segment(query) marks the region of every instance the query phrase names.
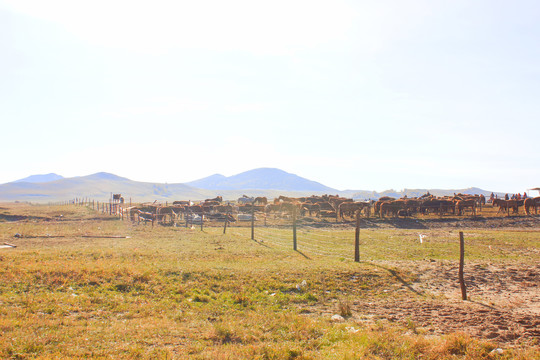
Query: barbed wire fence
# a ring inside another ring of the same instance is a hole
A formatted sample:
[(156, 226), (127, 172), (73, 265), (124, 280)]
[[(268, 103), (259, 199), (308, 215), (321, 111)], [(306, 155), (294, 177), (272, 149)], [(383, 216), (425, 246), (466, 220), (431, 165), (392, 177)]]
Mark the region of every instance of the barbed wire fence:
[[(405, 235), (397, 233), (381, 233), (381, 229), (363, 229), (360, 237), (359, 213), (355, 213), (356, 227), (349, 221), (339, 223), (322, 218), (309, 217), (297, 219), (296, 213), (273, 215), (253, 211), (240, 217), (236, 213), (237, 221), (204, 219), (204, 213), (199, 223), (193, 222), (193, 212), (190, 220), (184, 213), (183, 220), (189, 231), (203, 231), (215, 239), (220, 235), (226, 234), (248, 241), (253, 241), (279, 251), (294, 251), (310, 259), (314, 257), (331, 258), (359, 262), (359, 261), (386, 260), (395, 261), (426, 259), (431, 255), (436, 259), (446, 259), (456, 263), (456, 279), (459, 283), (463, 300), (467, 299), (466, 278), (464, 267), (466, 257), (466, 248), (476, 251), (476, 256), (480, 258), (493, 254), (511, 259), (522, 253), (518, 241), (514, 244), (499, 240), (492, 241), (495, 236), (485, 234), (483, 230), (470, 229), (464, 233), (459, 227), (447, 234), (432, 236), (427, 228), (425, 236), (420, 229), (416, 238), (414, 232), (408, 231)], [(101, 202), (83, 198), (77, 198), (73, 200), (58, 203), (55, 205), (67, 205), (86, 206), (95, 211), (118, 217), (121, 220), (134, 220), (128, 216), (124, 215), (124, 211), (130, 208), (132, 203), (119, 205), (110, 200)], [(538, 251), (529, 247), (527, 255), (533, 258)], [(182, 222), (174, 220), (174, 226), (184, 227)], [(418, 247), (423, 241), (427, 235), (429, 240)], [(435, 217), (441, 216), (441, 210)], [(537, 216), (530, 215), (535, 220)]]

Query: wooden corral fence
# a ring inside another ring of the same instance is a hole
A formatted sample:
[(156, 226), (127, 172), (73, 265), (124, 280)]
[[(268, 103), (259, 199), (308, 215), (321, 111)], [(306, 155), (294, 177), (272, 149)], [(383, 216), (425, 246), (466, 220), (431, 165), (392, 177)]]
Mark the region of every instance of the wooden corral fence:
[[(361, 201), (329, 195), (294, 198), (281, 196), (269, 202), (265, 197), (250, 197), (244, 196), (233, 202), (225, 202), (219, 197), (195, 203), (188, 201), (175, 201), (170, 204), (151, 203), (133, 204), (130, 197), (128, 205), (120, 194), (111, 194), (109, 201), (97, 201), (86, 198), (78, 198), (63, 203), (89, 206), (102, 213), (129, 219), (137, 222), (178, 226), (181, 223), (221, 222), (226, 218), (232, 221), (232, 217), (239, 221), (249, 221), (251, 214), (257, 217), (288, 220), (294, 215), (298, 218), (310, 218), (318, 221), (353, 222), (358, 211), (363, 218), (403, 218), (414, 217), (479, 216), (486, 205), (485, 196), (459, 194), (449, 197), (438, 197), (427, 195), (417, 198), (399, 198), (384, 197), (374, 201)], [(498, 207), (498, 214), (509, 216), (518, 214), (521, 206), (525, 214), (537, 214), (540, 206), (540, 197), (521, 200), (508, 200), (494, 199), (490, 207)]]

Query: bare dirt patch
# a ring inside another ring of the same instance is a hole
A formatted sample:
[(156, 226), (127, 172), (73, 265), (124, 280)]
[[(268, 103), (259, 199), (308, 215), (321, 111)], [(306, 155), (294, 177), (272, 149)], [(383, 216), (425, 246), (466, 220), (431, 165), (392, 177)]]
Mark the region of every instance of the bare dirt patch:
[[(457, 279), (458, 270), (456, 265), (449, 262), (418, 262), (405, 264), (396, 262), (373, 262), (373, 266), (390, 271), (393, 267), (403, 268), (408, 267), (411, 274), (416, 277), (414, 281), (405, 281), (396, 274), (399, 286), (382, 290), (390, 296), (353, 296), (350, 305), (352, 315), (348, 320), (368, 326), (374, 326), (380, 322), (394, 323), (409, 328), (411, 332), (427, 335), (439, 335), (457, 332), (465, 332), (472, 336), (506, 346), (540, 345), (540, 265), (513, 264), (508, 266), (500, 265), (466, 265), (465, 278), (469, 300), (462, 302), (460, 289)], [(338, 312), (338, 299), (330, 302), (307, 306), (305, 312), (312, 316), (330, 317)], [(356, 292), (351, 283), (349, 293)]]

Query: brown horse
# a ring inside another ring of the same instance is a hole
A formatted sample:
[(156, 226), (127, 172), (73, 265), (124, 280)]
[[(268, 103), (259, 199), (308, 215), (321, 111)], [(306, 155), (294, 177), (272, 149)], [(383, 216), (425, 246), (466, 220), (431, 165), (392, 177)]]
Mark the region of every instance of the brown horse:
[(205, 200), (205, 202), (216, 202), (221, 203), (223, 200), (222, 196), (217, 196), (216, 198), (208, 199)]
[(356, 211), (361, 211), (365, 208), (369, 208), (369, 203), (359, 202), (342, 202), (338, 207), (338, 217), (343, 219), (345, 215), (348, 215), (349, 217), (353, 217)]
[(400, 216), (398, 214), (400, 210), (406, 210), (407, 208), (405, 200), (401, 199), (397, 199), (399, 200), (393, 200), (385, 201), (380, 204), (379, 215), (382, 219), (386, 215), (396, 217)]
[(256, 197), (253, 202), (253, 205), (259, 205), (266, 206), (268, 203), (268, 201), (266, 197)]
[(535, 214), (538, 214), (538, 208), (540, 205), (540, 197), (535, 197), (537, 198), (526, 198), (524, 201), (524, 206), (526, 214), (529, 215), (531, 214), (531, 208), (534, 208)]
[(310, 212), (309, 213), (310, 218), (314, 212), (315, 216), (320, 216), (320, 213), (321, 209), (320, 205), (315, 203), (306, 202), (301, 204), (301, 215), (304, 216), (305, 216), (306, 212)]
[(457, 201), (455, 207), (456, 205), (457, 214), (458, 216), (462, 215), (463, 212), (466, 208), (470, 208), (473, 215), (476, 215), (476, 209), (477, 203), (475, 199), (469, 199), (465, 200), (459, 200)]
[(513, 213), (518, 213), (519, 206), (519, 202), (516, 200), (511, 199), (513, 200), (494, 199), (493, 202), (493, 206), (498, 206), (499, 208), (498, 213), (502, 211), (509, 211), (509, 209), (513, 209)]

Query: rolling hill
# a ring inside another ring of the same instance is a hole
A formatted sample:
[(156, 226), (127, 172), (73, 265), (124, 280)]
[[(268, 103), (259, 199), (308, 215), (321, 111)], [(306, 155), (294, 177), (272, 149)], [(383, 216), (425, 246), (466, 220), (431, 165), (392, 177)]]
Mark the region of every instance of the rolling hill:
[(194, 188), (183, 184), (166, 184), (139, 182), (104, 172), (85, 176), (68, 178), (47, 182), (38, 183), (20, 182), (13, 182), (0, 185), (0, 201), (9, 201), (52, 202), (73, 199), (77, 197), (86, 197), (104, 202), (110, 198), (111, 193), (122, 193), (127, 200), (132, 197), (134, 201), (169, 201), (173, 199), (204, 199), (212, 196), (213, 192)]
[[(235, 200), (243, 195), (252, 196), (265, 196), (270, 199), (283, 195), (295, 197), (317, 194), (337, 194), (357, 200), (374, 199), (384, 196), (401, 197), (405, 195), (413, 197), (422, 195), (429, 191), (433, 195), (451, 195), (455, 193), (483, 194), (488, 197), (491, 192), (476, 188), (449, 190), (425, 189), (406, 189), (402, 191), (388, 190), (381, 192), (358, 190), (350, 190), (340, 191), (276, 168), (259, 168), (228, 177), (218, 174), (183, 184), (152, 183), (135, 181), (109, 173), (102, 172), (85, 176), (65, 178), (55, 174), (42, 175), (34, 175), (27, 178), (0, 185), (0, 200), (5, 202), (20, 201), (43, 203), (69, 200), (83, 197), (101, 201), (107, 201), (113, 193), (121, 193), (127, 201), (140, 202), (171, 202), (177, 200), (202, 200), (220, 195), (227, 200)], [(44, 181), (51, 175), (52, 179), (61, 177), (51, 181)]]
[(32, 175), (25, 178), (14, 181), (15, 182), (20, 182), (39, 183), (48, 182), (62, 179), (64, 178), (60, 175), (54, 173), (50, 173), (48, 174)]
[[(79, 177), (66, 178), (45, 182), (16, 181), (0, 185), (0, 201), (25, 201), (39, 203), (62, 201), (83, 197), (101, 201), (107, 201), (113, 193), (121, 193), (128, 202), (130, 198), (135, 202), (145, 202), (149, 201), (170, 202), (177, 200), (201, 200), (219, 195), (225, 199), (232, 200), (244, 195), (253, 196), (265, 196), (271, 198), (281, 195), (294, 196), (302, 196), (326, 192), (337, 193), (337, 191), (321, 184), (278, 169), (270, 169), (264, 168), (249, 171), (230, 177), (215, 175), (185, 184), (178, 183), (174, 184), (138, 182), (112, 174), (103, 172)], [(36, 179), (34, 175), (25, 179)]]
[(338, 190), (331, 188), (314, 181), (274, 168), (258, 168), (228, 177), (218, 174), (194, 181), (185, 184), (202, 189), (215, 190), (271, 190), (292, 191), (325, 193), (337, 193)]

